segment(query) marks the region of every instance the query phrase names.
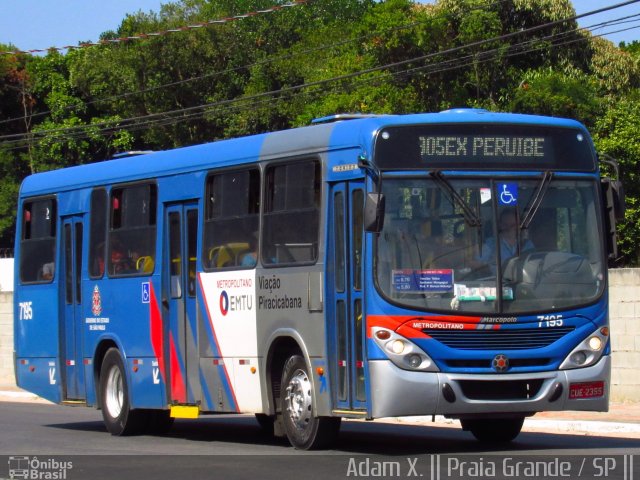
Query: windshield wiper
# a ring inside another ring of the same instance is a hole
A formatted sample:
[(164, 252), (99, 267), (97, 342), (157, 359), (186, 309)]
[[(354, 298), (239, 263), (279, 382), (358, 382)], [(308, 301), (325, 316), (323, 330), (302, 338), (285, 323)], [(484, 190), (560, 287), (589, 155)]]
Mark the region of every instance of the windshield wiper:
[(546, 171), (537, 187), (535, 194), (531, 198), (525, 210), (525, 214), (520, 224), (520, 230), (528, 228), (536, 213), (543, 201), (551, 181), (553, 177), (553, 173), (550, 171)]
[(452, 199), (452, 203), (457, 204), (462, 209), (464, 218), (467, 224), (472, 227), (481, 227), (481, 220), (465, 201), (451, 185), (447, 179), (444, 176), (441, 171), (435, 171), (428, 173), (434, 180), (437, 185), (444, 191), (450, 195)]

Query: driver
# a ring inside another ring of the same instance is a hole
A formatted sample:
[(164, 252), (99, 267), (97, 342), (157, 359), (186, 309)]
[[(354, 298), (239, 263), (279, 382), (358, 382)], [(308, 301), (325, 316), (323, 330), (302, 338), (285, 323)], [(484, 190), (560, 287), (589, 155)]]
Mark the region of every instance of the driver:
[(534, 246), (530, 240), (521, 237), (518, 246), (518, 221), (516, 209), (508, 208), (501, 211), (498, 224), (499, 232), (499, 240), (496, 242), (494, 238), (489, 238), (483, 243), (481, 255), (477, 257), (477, 261), (485, 264), (494, 265), (496, 260), (496, 256), (497, 242), (500, 249), (500, 260), (503, 264), (512, 257), (516, 256), (521, 252), (534, 249)]

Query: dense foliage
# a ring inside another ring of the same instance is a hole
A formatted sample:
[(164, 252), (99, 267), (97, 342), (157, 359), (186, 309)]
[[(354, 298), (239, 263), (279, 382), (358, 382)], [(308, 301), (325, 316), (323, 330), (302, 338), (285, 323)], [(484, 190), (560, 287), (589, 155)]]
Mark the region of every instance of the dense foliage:
[[(627, 218), (621, 226), (621, 265), (640, 266), (640, 254), (636, 239), (640, 237), (640, 188), (637, 180), (640, 151), (640, 47), (637, 42), (618, 47), (577, 28), (574, 11), (569, 0), (439, 0), (433, 5), (419, 5), (407, 0), (311, 0), (307, 4), (178, 33), (70, 51), (64, 55), (52, 50), (45, 56), (17, 55), (0, 57), (0, 247), (10, 247), (13, 242), (16, 197), (21, 179), (29, 173), (107, 159), (116, 152), (132, 149), (162, 149), (308, 124), (312, 118), (339, 112), (398, 113), (436, 111), (455, 106), (475, 106), (494, 110), (576, 117), (592, 130), (598, 150), (620, 160), (628, 198)], [(271, 7), (276, 0), (179, 0), (162, 6), (161, 12), (128, 14), (116, 32), (103, 32), (103, 40), (167, 29)]]

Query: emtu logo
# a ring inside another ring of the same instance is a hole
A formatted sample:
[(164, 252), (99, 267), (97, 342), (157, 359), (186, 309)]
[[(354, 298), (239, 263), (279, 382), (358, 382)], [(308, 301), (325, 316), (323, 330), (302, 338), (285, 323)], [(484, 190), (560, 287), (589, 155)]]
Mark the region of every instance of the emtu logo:
[(219, 302), (220, 310), (223, 316), (226, 316), (229, 310), (229, 298), (227, 292), (223, 290), (220, 295)]
[(222, 290), (219, 299), (219, 306), (222, 316), (226, 316), (230, 312), (251, 311), (253, 308), (253, 296), (249, 294), (230, 295), (224, 290)]

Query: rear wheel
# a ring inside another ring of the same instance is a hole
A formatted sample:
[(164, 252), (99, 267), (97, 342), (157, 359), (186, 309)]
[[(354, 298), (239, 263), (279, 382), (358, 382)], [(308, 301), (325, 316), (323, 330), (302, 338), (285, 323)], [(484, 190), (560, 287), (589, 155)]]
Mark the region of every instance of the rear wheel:
[(326, 448), (336, 439), (339, 431), (341, 419), (332, 417), (318, 417), (314, 415), (313, 406), (314, 401), (312, 383), (308, 368), (303, 358), (297, 354), (287, 360), (283, 369), (281, 393), (281, 407), (284, 429), (289, 441), (295, 448), (303, 450)]
[(139, 433), (145, 425), (148, 419), (148, 412), (144, 410), (134, 410), (130, 408), (128, 388), (126, 380), (124, 364), (119, 352), (116, 348), (112, 348), (107, 351), (103, 361), (100, 377), (100, 388), (102, 415), (107, 430), (113, 435), (129, 435)]
[(463, 430), (467, 430), (471, 432), (477, 440), (493, 443), (507, 443), (518, 437), (523, 425), (524, 417), (515, 417), (517, 418), (481, 419), (466, 419), (461, 420)]

